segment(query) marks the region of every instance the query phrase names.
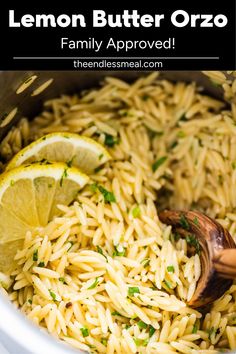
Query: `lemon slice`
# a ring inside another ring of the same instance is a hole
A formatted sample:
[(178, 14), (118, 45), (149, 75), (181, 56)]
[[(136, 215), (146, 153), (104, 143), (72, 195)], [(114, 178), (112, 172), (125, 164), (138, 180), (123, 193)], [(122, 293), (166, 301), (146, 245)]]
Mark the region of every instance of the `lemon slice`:
[(7, 172), (3, 173), (0, 178), (0, 268), (4, 269), (11, 263), (16, 250), (19, 246), (19, 240), (24, 239), (26, 232), (34, 227), (46, 225), (53, 217), (59, 213), (57, 206), (59, 204), (68, 205), (73, 201), (82, 187), (88, 182), (89, 178), (78, 169), (74, 167), (69, 167), (63, 163), (52, 163), (45, 165), (38, 163), (28, 165), (24, 165)]
[(9, 170), (23, 164), (31, 163), (37, 161), (43, 161), (64, 162), (71, 166), (75, 166), (80, 168), (85, 173), (91, 174), (98, 167), (106, 162), (110, 159), (110, 155), (106, 149), (103, 146), (92, 139), (76, 134), (66, 133), (53, 133), (44, 136), (27, 146), (16, 154), (7, 166), (6, 170)]

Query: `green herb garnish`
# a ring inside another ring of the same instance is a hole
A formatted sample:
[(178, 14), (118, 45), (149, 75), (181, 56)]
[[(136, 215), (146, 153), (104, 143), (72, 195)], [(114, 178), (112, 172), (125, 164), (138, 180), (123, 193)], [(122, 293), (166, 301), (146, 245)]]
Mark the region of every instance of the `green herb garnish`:
[(60, 187), (62, 187), (64, 179), (68, 177), (68, 171), (67, 173), (68, 168), (65, 168), (61, 177), (60, 182)]
[(118, 256), (122, 257), (125, 256), (126, 250), (124, 247), (122, 251), (119, 251), (118, 248), (120, 246), (114, 246), (115, 249), (113, 253), (113, 257)]
[(38, 266), (39, 267), (45, 267), (45, 263), (43, 261), (39, 263)]
[(108, 342), (106, 338), (102, 338), (101, 341), (101, 343), (105, 346), (107, 346), (107, 342)]
[(148, 258), (143, 259), (140, 263), (143, 265), (144, 268), (148, 267), (150, 263), (150, 259)]
[(195, 235), (190, 234), (186, 236), (186, 242), (191, 246), (195, 248), (197, 254), (200, 254), (201, 248), (200, 244), (198, 240), (195, 236)]
[(139, 206), (135, 206), (137, 207), (133, 208), (132, 213), (133, 217), (136, 218), (140, 216), (141, 215), (141, 211)]
[(81, 329), (80, 327), (80, 330), (82, 334), (83, 337), (85, 337), (89, 336), (89, 331), (86, 327), (82, 327)]
[(89, 187), (92, 192), (96, 192), (98, 185), (97, 183), (92, 183), (94, 184), (89, 185)]
[(119, 139), (115, 137), (111, 136), (113, 135), (107, 134), (105, 132), (105, 142), (104, 142), (106, 146), (113, 147), (114, 145), (119, 143)]
[(103, 167), (101, 166), (99, 166), (94, 169), (94, 173), (98, 173), (99, 171), (103, 169)]
[(181, 237), (182, 236), (178, 233), (174, 233), (173, 236), (176, 243)]
[(33, 253), (33, 261), (38, 261), (38, 250), (35, 250)]
[(100, 154), (98, 157), (99, 161), (100, 160), (103, 158), (104, 154)]
[(190, 228), (190, 226), (187, 219), (186, 218), (184, 214), (181, 214), (180, 219), (179, 221), (181, 225), (185, 230), (189, 230)]
[(198, 327), (195, 323), (193, 326), (192, 333), (193, 334), (197, 333), (198, 329)]
[(93, 289), (96, 287), (99, 282), (98, 279), (98, 277), (96, 277), (94, 282), (92, 284), (88, 289), (88, 290)]
[(126, 331), (127, 330), (132, 327), (130, 326), (132, 325), (127, 324), (125, 326)]
[(177, 137), (180, 138), (184, 138), (186, 135), (184, 131), (180, 131), (177, 133)]
[(72, 166), (73, 161), (76, 156), (74, 155), (71, 159), (66, 162), (67, 166), (70, 167)]
[(28, 299), (28, 303), (31, 304), (32, 304), (32, 299)]
[(56, 301), (56, 295), (53, 291), (49, 289), (49, 292), (51, 297), (53, 301)]
[(149, 336), (152, 337), (152, 336), (155, 332), (156, 330), (153, 326), (149, 325)]
[(109, 203), (116, 202), (116, 199), (113, 193), (108, 191), (103, 187), (99, 185), (98, 184), (98, 188), (101, 194), (103, 195), (105, 203)]
[(170, 149), (174, 149), (178, 144), (178, 143), (179, 142), (175, 141), (170, 145)]
[(102, 248), (98, 245), (96, 246), (97, 248), (97, 252), (103, 256), (107, 259), (107, 257), (103, 252)]
[(170, 282), (166, 280), (164, 280), (164, 282), (167, 287), (167, 288), (172, 289), (172, 285), (171, 282)]
[(59, 277), (59, 281), (60, 281), (64, 284), (66, 284), (65, 278), (63, 277)]
[(199, 226), (199, 221), (197, 217), (195, 216), (193, 220), (193, 223), (197, 226)]
[(212, 335), (213, 335), (217, 334), (215, 333), (216, 331), (214, 327), (211, 327), (208, 331), (207, 329), (208, 335), (208, 339), (210, 340)]
[(136, 346), (147, 346), (149, 339), (148, 342), (145, 338), (145, 340), (137, 338), (133, 338), (134, 342), (135, 342)]
[(170, 273), (174, 273), (175, 269), (173, 265), (169, 265), (171, 266), (167, 266), (167, 271)]
[(90, 188), (92, 192), (96, 192), (98, 189), (102, 195), (103, 195), (105, 203), (109, 203), (116, 202), (116, 199), (113, 193), (108, 191), (102, 186), (97, 184), (98, 183), (94, 183), (90, 185)]
[(140, 293), (140, 291), (138, 287), (129, 287), (128, 290), (128, 295), (130, 296), (134, 296), (135, 293)]
[(140, 320), (137, 324), (140, 329), (147, 329), (148, 325), (144, 322)]
[(114, 310), (111, 314), (114, 316), (122, 316), (119, 312), (115, 311)]
[(152, 164), (152, 169), (154, 173), (167, 159), (167, 156), (162, 156), (164, 157), (159, 158), (157, 161)]

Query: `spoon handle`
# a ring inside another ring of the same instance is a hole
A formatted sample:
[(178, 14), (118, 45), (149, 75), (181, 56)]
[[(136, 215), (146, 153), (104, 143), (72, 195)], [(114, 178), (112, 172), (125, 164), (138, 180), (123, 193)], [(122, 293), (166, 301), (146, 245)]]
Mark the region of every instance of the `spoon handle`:
[(223, 249), (218, 251), (215, 256), (213, 260), (214, 267), (216, 271), (220, 274), (220, 276), (224, 278), (231, 279), (236, 278), (236, 248), (234, 249)]

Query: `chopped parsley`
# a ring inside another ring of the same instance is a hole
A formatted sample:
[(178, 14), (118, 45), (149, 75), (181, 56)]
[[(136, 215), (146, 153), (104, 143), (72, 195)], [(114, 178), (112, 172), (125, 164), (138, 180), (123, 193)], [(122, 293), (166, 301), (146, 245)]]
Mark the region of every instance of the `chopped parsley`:
[(33, 253), (33, 261), (38, 261), (38, 250), (35, 250)]
[(102, 159), (104, 155), (102, 154), (101, 153), (98, 157), (99, 161), (100, 160)]
[(186, 236), (186, 242), (191, 246), (195, 248), (197, 254), (200, 254), (201, 248), (200, 244), (198, 240), (195, 236), (195, 235), (190, 234)]
[(126, 331), (127, 330), (132, 327), (131, 326), (130, 324), (126, 324), (125, 327)]
[(174, 239), (175, 242), (179, 241), (179, 240), (181, 237), (182, 236), (178, 233), (174, 233), (173, 235)]
[(152, 337), (152, 336), (155, 332), (156, 330), (153, 326), (149, 325), (149, 336)]
[(105, 203), (109, 203), (116, 202), (116, 199), (113, 193), (108, 191), (103, 187), (99, 185), (98, 184), (98, 188), (101, 194), (103, 195)]
[(97, 245), (96, 248), (97, 246), (97, 252), (102, 255), (104, 256), (103, 251), (101, 247)]
[(136, 206), (132, 211), (132, 216), (135, 218), (139, 217), (141, 215), (141, 211), (139, 206)]
[(179, 142), (175, 141), (170, 145), (170, 149), (174, 149), (178, 144), (178, 143)]
[(94, 169), (94, 173), (98, 173), (99, 171), (103, 169), (103, 167), (101, 166), (99, 166)]
[(98, 183), (94, 183), (90, 185), (90, 188), (92, 192), (96, 192), (98, 189), (102, 195), (103, 195), (105, 203), (109, 203), (116, 202), (116, 199), (113, 193), (108, 191), (109, 190), (106, 190), (103, 186), (96, 184)]
[(152, 130), (148, 127), (146, 127), (148, 134), (148, 135), (150, 138), (151, 139), (152, 139), (157, 136), (161, 136), (165, 133), (162, 131), (154, 131)]
[(186, 135), (184, 131), (180, 131), (177, 133), (177, 137), (180, 138), (184, 138)]
[(210, 340), (212, 335), (216, 336), (214, 335), (216, 335), (216, 331), (214, 327), (211, 327), (208, 331), (207, 329), (208, 335), (208, 339)]
[(173, 265), (169, 265), (171, 266), (167, 266), (167, 271), (170, 273), (174, 273), (175, 271), (175, 269)]
[(82, 334), (83, 337), (88, 337), (89, 335), (89, 331), (86, 327), (82, 327), (81, 329), (80, 327), (80, 330)]
[(119, 139), (115, 137), (111, 136), (113, 135), (107, 134), (105, 132), (105, 142), (104, 142), (106, 146), (111, 147), (115, 146), (114, 145), (119, 143)]
[(76, 156), (74, 155), (71, 159), (66, 162), (67, 166), (70, 167), (72, 166), (73, 161)]
[(106, 254), (105, 256), (102, 249), (99, 245), (95, 246), (97, 247), (97, 252), (103, 256), (107, 259)]
[(59, 281), (60, 281), (64, 284), (66, 284), (65, 278), (63, 277), (59, 277)]
[(130, 296), (134, 296), (135, 293), (140, 293), (140, 291), (138, 287), (129, 287), (128, 290), (128, 295)]
[(39, 267), (45, 267), (45, 263), (43, 261), (39, 263), (38, 266)]
[(167, 288), (172, 289), (172, 285), (171, 282), (170, 282), (166, 280), (164, 280), (164, 282), (167, 287)]
[(142, 264), (144, 268), (148, 267), (150, 263), (150, 259), (148, 258), (144, 258), (140, 263)]
[(135, 342), (136, 346), (147, 346), (147, 345), (149, 341), (149, 339), (145, 339), (133, 338), (134, 342)]
[(31, 304), (32, 304), (32, 299), (28, 299), (28, 303)]
[(88, 286), (88, 290), (94, 289), (97, 285), (99, 283), (98, 278), (97, 276), (95, 279), (95, 280), (89, 288)]
[(192, 334), (196, 334), (198, 330), (198, 326), (195, 324), (193, 325)]
[[(114, 246), (115, 249), (113, 253), (113, 257), (118, 256), (122, 257), (125, 256), (126, 250), (126, 249), (121, 246), (117, 245), (119, 246)], [(121, 249), (122, 247), (122, 251)]]
[(159, 158), (157, 161), (152, 164), (152, 169), (154, 173), (167, 159), (167, 156), (162, 156), (164, 157)]
[(89, 186), (89, 187), (92, 192), (96, 192), (98, 184), (97, 186), (97, 183), (94, 183)]
[(113, 316), (122, 316), (119, 312), (115, 311), (111, 313)]
[(137, 324), (140, 329), (147, 329), (148, 325), (144, 322), (140, 320)]
[(64, 179), (68, 177), (68, 171), (67, 173), (68, 168), (65, 168), (61, 177), (60, 182), (60, 187), (62, 187)]
[(186, 230), (189, 230), (190, 228), (190, 226), (187, 219), (184, 214), (181, 214), (180, 219), (179, 221), (181, 226)]
[(49, 289), (49, 292), (51, 297), (53, 301), (56, 301), (56, 295), (53, 291)]
[(197, 217), (195, 216), (193, 220), (193, 223), (197, 226), (199, 226), (199, 221)]
[(108, 342), (106, 338), (102, 338), (101, 341), (101, 343), (105, 346), (107, 346), (107, 342)]

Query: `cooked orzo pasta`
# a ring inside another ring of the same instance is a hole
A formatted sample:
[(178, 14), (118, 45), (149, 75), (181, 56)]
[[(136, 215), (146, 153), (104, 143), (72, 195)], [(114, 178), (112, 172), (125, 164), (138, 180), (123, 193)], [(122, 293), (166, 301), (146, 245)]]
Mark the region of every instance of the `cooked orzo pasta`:
[(236, 238), (236, 81), (230, 80), (222, 72), (204, 72), (215, 83), (223, 86), (229, 105), (205, 95), (195, 83), (173, 82), (158, 79), (157, 72), (142, 78), (131, 84), (110, 77), (106, 78), (102, 86), (73, 96), (64, 96), (45, 102), (45, 110), (31, 122), (24, 118), (10, 131), (1, 144), (1, 156), (5, 162), (23, 147), (40, 136), (53, 132), (72, 132), (93, 138), (107, 147), (112, 157), (103, 167), (95, 170), (88, 185), (79, 194), (77, 200), (70, 206), (60, 205), (61, 215), (55, 218), (46, 226), (27, 233), (22, 247), (15, 256), (17, 265), (5, 280), (10, 286), (8, 292), (13, 303), (34, 322), (45, 328), (54, 335), (79, 349), (101, 353), (183, 353), (188, 354), (207, 353), (236, 348), (236, 284), (232, 286), (222, 297), (205, 310), (188, 308), (187, 302), (192, 296), (201, 273), (199, 254), (189, 255), (187, 241), (173, 234), (170, 226), (163, 225), (158, 218), (158, 209), (166, 207), (177, 209), (194, 209), (202, 211), (219, 221)]

